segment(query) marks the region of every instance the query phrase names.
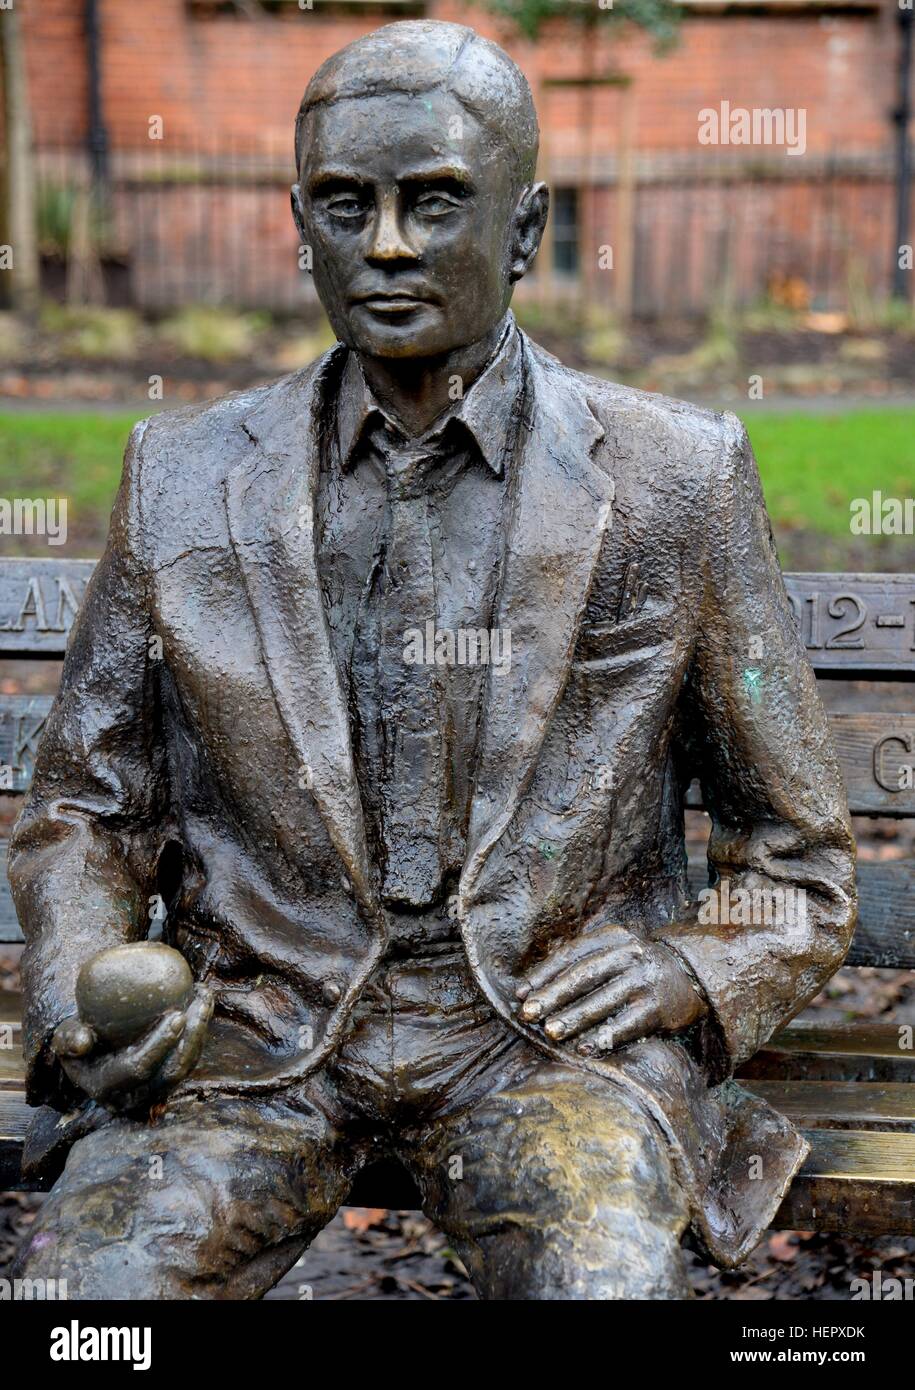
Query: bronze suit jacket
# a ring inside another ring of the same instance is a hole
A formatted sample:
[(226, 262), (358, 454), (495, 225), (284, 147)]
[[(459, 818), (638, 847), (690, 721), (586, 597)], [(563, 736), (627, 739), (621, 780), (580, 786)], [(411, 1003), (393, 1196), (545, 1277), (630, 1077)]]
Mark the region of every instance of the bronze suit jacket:
[[(855, 922), (854, 846), (828, 729), (783, 587), (753, 456), (738, 419), (573, 373), (525, 338), (529, 401), (513, 479), (496, 624), (512, 633), (511, 670), (490, 670), (458, 916), (472, 972), (494, 1010), (546, 1054), (574, 1061), (637, 1094), (668, 1138), (705, 1247), (723, 1264), (740, 1260), (766, 1227), (806, 1148), (786, 1119), (729, 1081), (732, 1071), (819, 990), (845, 956)], [(265, 387), (141, 422), (132, 435), (108, 541), (72, 633), (61, 686), (12, 843), (10, 877), (27, 944), (25, 1032), (31, 1104), (74, 1105), (47, 1046), (53, 1029), (72, 1009), (79, 965), (102, 946), (146, 936), (152, 894), (169, 902), (169, 936), (217, 992), (217, 1011), (202, 1060), (181, 1091), (269, 1093), (318, 1069), (345, 1034), (352, 1005), (385, 948), (385, 921), (367, 851), (344, 702), (329, 643), (315, 563), (314, 502), (322, 440), (346, 350), (338, 347), (304, 371)], [(649, 1038), (590, 1062), (520, 1021), (513, 1003), (517, 973), (558, 941), (609, 919), (661, 937), (681, 953), (711, 1005), (707, 1019), (681, 1038)], [(704, 926), (686, 888), (682, 798), (691, 776), (700, 775), (712, 821), (710, 868), (737, 888), (803, 887), (808, 909), (802, 923)]]

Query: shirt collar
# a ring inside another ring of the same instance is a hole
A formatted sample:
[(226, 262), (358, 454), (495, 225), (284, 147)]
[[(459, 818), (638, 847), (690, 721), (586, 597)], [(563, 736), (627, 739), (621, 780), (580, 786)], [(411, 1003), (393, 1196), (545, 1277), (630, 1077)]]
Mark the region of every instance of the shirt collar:
[[(488, 364), (464, 396), (437, 418), (422, 437), (409, 442), (416, 445), (435, 442), (454, 419), (460, 421), (473, 437), (482, 456), (494, 473), (501, 476), (507, 450), (511, 441), (515, 407), (521, 384), (519, 336), (513, 315), (509, 311), (499, 344)], [(384, 422), (401, 437), (404, 432), (392, 415), (382, 407), (366, 382), (356, 353), (349, 351), (343, 372), (337, 403), (337, 429), (341, 463), (344, 471), (353, 466), (359, 445), (371, 420)]]

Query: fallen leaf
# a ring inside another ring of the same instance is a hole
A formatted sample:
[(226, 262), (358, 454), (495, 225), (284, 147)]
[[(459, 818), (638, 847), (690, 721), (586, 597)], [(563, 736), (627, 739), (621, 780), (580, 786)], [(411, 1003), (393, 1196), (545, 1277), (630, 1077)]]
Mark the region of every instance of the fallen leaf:
[(777, 1232), (770, 1237), (767, 1244), (767, 1249), (771, 1258), (783, 1262), (787, 1262), (796, 1259), (798, 1252), (798, 1248), (794, 1240), (793, 1234), (788, 1232)]
[(343, 1223), (347, 1229), (356, 1232), (365, 1232), (383, 1223), (388, 1214), (388, 1209), (380, 1208), (350, 1208), (343, 1212)]

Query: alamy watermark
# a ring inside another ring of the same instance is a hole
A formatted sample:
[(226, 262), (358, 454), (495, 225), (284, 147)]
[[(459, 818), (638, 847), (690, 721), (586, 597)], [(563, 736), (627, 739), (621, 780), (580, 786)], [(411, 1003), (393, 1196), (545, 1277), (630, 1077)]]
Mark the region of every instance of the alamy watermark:
[(854, 498), (850, 504), (850, 532), (855, 535), (915, 535), (915, 498), (885, 497), (881, 491), (875, 489), (869, 497)]
[(51, 1328), (49, 1354), (51, 1360), (65, 1362), (81, 1361), (92, 1362), (122, 1361), (133, 1364), (133, 1370), (148, 1370), (152, 1362), (151, 1328), (147, 1326), (109, 1326), (97, 1327), (81, 1324), (76, 1318), (69, 1325)]
[(704, 145), (760, 145), (784, 147), (787, 156), (803, 155), (806, 150), (806, 108), (755, 108), (732, 107), (729, 101), (723, 99), (717, 108), (705, 107), (698, 114), (698, 141)]
[(730, 880), (725, 878), (713, 887), (700, 890), (698, 920), (704, 925), (805, 925), (807, 920), (806, 890), (792, 886), (769, 888), (732, 888)]
[(0, 535), (45, 535), (50, 545), (64, 545), (67, 538), (67, 498), (0, 498)]
[(0, 1278), (0, 1301), (64, 1301), (68, 1299), (67, 1280), (18, 1278), (12, 1279)]
[(475, 628), (437, 629), (433, 620), (428, 620), (423, 628), (409, 628), (404, 633), (404, 662), (409, 665), (464, 666), (491, 665), (498, 676), (509, 672), (511, 665), (511, 634), (509, 629), (481, 629)]
[(908, 1277), (902, 1279), (885, 1275), (878, 1268), (867, 1278), (861, 1277), (853, 1278), (850, 1283), (852, 1301), (915, 1301), (915, 1279)]

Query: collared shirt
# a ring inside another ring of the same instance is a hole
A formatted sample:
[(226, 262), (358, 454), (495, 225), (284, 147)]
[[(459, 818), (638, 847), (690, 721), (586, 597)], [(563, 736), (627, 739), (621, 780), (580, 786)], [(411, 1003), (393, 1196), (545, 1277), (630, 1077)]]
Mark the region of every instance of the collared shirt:
[[(437, 631), (492, 630), (501, 563), (506, 490), (520, 417), (522, 373), (520, 339), (511, 314), (495, 355), (468, 391), (419, 438), (410, 438), (370, 392), (355, 354), (349, 354), (342, 373), (336, 407), (336, 428), (322, 465), (318, 499), (317, 556), (333, 650), (349, 702), (353, 749), (371, 851), (378, 862), (384, 851), (378, 786), (383, 734), (376, 609), (384, 572), (384, 523), (390, 468), (398, 468), (398, 451), (408, 449), (407, 457), (426, 456), (414, 484), (427, 490), (432, 541)], [(462, 864), (476, 758), (485, 666), (478, 664), (443, 667), (445, 760), (449, 783), (445, 793), (441, 840), (444, 875), (438, 898), (451, 892)]]
[(378, 401), (366, 382), (357, 355), (349, 352), (339, 387), (336, 417), (339, 462), (344, 472), (350, 471), (358, 460), (366, 429), (380, 424), (387, 427), (390, 443), (396, 446), (408, 443), (418, 448), (436, 449), (452, 422), (460, 422), (471, 435), (481, 455), (495, 474), (502, 475), (506, 462), (505, 455), (514, 442), (514, 417), (520, 385), (520, 344), (513, 315), (509, 314), (494, 355), (467, 393), (437, 419), (422, 436), (410, 438)]

